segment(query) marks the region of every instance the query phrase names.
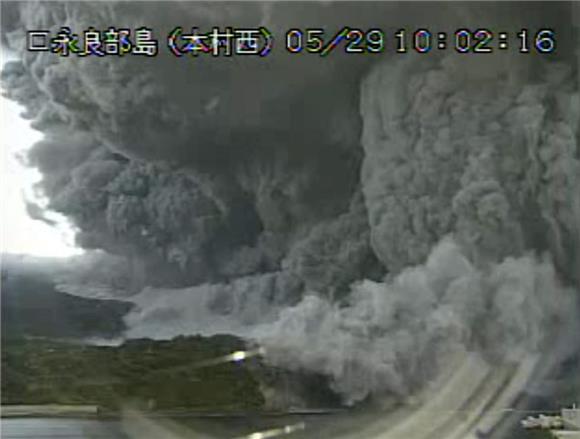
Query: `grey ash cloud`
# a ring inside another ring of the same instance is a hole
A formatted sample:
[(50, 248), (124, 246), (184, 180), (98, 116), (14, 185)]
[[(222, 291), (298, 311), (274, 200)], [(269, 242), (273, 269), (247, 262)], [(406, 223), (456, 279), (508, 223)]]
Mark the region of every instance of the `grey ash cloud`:
[[(420, 365), (437, 361), (457, 346), (480, 350), (497, 359), (540, 349), (556, 320), (569, 318), (579, 281), (580, 214), (579, 101), (576, 23), (570, 4), (512, 4), (322, 3), (144, 3), (137, 9), (133, 3), (3, 3), (3, 43), (20, 52), (20, 60), (7, 64), (1, 76), (9, 97), (26, 106), (28, 116), (46, 136), (30, 151), (29, 162), (44, 175), (40, 186), (50, 200), (50, 208), (67, 215), (79, 230), (77, 241), (85, 248), (102, 249), (128, 265), (100, 262), (101, 274), (120, 266), (135, 275), (132, 281), (118, 281), (132, 291), (138, 307), (128, 318), (129, 335), (169, 336), (183, 333), (232, 331), (270, 346), (272, 362), (328, 374), (347, 401), (357, 401), (372, 393), (406, 394), (430, 379)], [(544, 57), (514, 53), (461, 57), (454, 54), (308, 57), (285, 54), (281, 46), (269, 59), (174, 59), (165, 52), (155, 59), (60, 59), (52, 55), (23, 52), (25, 29), (71, 27), (150, 26), (161, 35), (174, 26), (268, 26), (276, 35), (292, 27), (410, 27), (425, 26), (446, 31), (475, 24), (512, 32), (523, 27), (554, 27), (559, 33), (559, 55)], [(67, 286), (100, 283), (81, 274)]]

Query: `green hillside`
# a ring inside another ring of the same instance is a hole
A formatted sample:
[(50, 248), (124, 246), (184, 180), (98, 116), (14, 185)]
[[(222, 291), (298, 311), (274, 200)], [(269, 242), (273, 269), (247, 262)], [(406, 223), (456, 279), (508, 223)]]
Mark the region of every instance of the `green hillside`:
[(2, 361), (2, 404), (95, 404), (107, 409), (114, 410), (124, 403), (138, 404), (154, 409), (231, 410), (236, 411), (261, 409), (264, 401), (257, 382), (245, 364), (225, 362), (208, 366), (203, 363), (243, 348), (243, 343), (234, 337), (226, 336), (215, 336), (210, 338), (196, 337), (179, 337), (169, 341), (133, 340), (117, 347), (79, 345), (35, 339), (4, 339)]

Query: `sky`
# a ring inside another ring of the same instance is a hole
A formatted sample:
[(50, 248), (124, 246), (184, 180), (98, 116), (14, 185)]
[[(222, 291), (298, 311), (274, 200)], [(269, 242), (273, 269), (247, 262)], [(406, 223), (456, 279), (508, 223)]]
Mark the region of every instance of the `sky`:
[(44, 207), (48, 201), (34, 191), (34, 184), (39, 181), (41, 177), (38, 171), (24, 165), (23, 160), (28, 149), (42, 137), (41, 133), (32, 129), (28, 121), (19, 116), (23, 110), (18, 104), (1, 96), (0, 100), (1, 124), (0, 134), (2, 154), (0, 196), (2, 206), (1, 225), (1, 247), (3, 253), (24, 254), (37, 256), (64, 257), (82, 253), (81, 249), (74, 245), (74, 232), (70, 224), (60, 215), (50, 212), (45, 215), (48, 220), (56, 224), (51, 225), (44, 221), (32, 219), (27, 212), (26, 205), (27, 201)]

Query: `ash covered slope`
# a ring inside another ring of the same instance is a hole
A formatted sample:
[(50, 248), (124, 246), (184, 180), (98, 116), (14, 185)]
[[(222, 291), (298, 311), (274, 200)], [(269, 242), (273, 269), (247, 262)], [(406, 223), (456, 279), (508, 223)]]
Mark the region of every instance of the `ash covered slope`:
[(83, 338), (87, 337), (110, 338), (121, 336), (126, 327), (122, 317), (131, 310), (132, 303), (116, 300), (98, 300), (80, 297), (62, 292), (57, 289), (54, 282), (54, 272), (63, 269), (64, 262), (47, 258), (21, 257), (3, 254), (2, 259), (2, 292), (1, 297), (2, 301), (1, 312), (2, 336), (8, 339), (13, 338), (20, 339), (26, 336), (72, 338)]
[(311, 4), (310, 23), (299, 17), (304, 4), (197, 4), (144, 4), (136, 15), (129, 4), (29, 4), (9, 5), (14, 20), (4, 27), (4, 39), (14, 47), (22, 46), (24, 29), (121, 25), (133, 28), (146, 23), (162, 35), (174, 25), (266, 25), (276, 33), (297, 26), (380, 26), (386, 29), (423, 25), (448, 31), (467, 26), (513, 29), (551, 27), (558, 30), (558, 56), (508, 54), (357, 57), (337, 54), (328, 58), (288, 56), (280, 46), (269, 59), (173, 59), (165, 53), (154, 59), (62, 59), (46, 54), (22, 53), (23, 61), (9, 64), (2, 75), (10, 96), (24, 104), (35, 125), (47, 135), (30, 153), (30, 162), (44, 173), (42, 187), (51, 201), (51, 207), (68, 215), (80, 229), (79, 243), (131, 258), (144, 292), (133, 297), (140, 309), (128, 316), (129, 335), (165, 337), (183, 333), (231, 332), (256, 339), (268, 347), (271, 360), (291, 368), (312, 370), (329, 375), (348, 401), (356, 401), (375, 391), (403, 395), (430, 380), (440, 359), (458, 346), (481, 350), (496, 360), (539, 349), (557, 321), (574, 317), (573, 292), (565, 285), (578, 286), (579, 242), (578, 71), (570, 4), (468, 5), (461, 7), (388, 3), (355, 4)]

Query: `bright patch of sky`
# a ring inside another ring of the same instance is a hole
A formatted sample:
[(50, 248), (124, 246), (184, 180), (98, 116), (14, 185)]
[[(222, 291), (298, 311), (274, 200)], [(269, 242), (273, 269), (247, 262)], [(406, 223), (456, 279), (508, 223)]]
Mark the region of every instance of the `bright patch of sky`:
[[(0, 223), (2, 252), (40, 256), (64, 257), (82, 253), (81, 249), (74, 244), (74, 230), (66, 218), (54, 212), (44, 211), (48, 201), (35, 191), (33, 186), (41, 180), (41, 174), (35, 169), (26, 166), (26, 152), (42, 137), (41, 133), (32, 129), (29, 122), (20, 116), (24, 109), (1, 95), (0, 100), (0, 121), (1, 173), (0, 191), (1, 209)], [(34, 216), (44, 218), (44, 220), (34, 219), (29, 214), (30, 210), (37, 210)]]

